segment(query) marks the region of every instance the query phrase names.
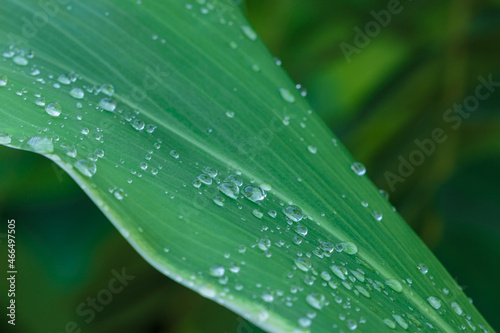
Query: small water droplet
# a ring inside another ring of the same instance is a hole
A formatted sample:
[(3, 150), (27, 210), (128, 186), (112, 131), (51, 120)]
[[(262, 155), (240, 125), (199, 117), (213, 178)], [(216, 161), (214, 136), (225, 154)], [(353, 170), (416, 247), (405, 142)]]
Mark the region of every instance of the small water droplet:
[(385, 281), (385, 284), (395, 291), (399, 293), (400, 293), (403, 291), (403, 287), (400, 282), (394, 279), (389, 279)]
[(317, 148), (314, 146), (310, 145), (307, 147), (309, 152), (313, 154), (316, 154), (317, 152)]
[(298, 323), (301, 327), (306, 328), (310, 327), (312, 322), (311, 319), (308, 318), (303, 316), (298, 319)]
[(305, 237), (307, 235), (308, 231), (307, 227), (306, 227), (302, 225), (297, 225), (295, 228), (295, 232), (299, 235), (303, 237)]
[(310, 293), (312, 294), (307, 295), (306, 299), (307, 303), (313, 307), (314, 308), (320, 310), (324, 307), (327, 302), (325, 296), (319, 293)]
[(352, 255), (356, 254), (358, 252), (358, 248), (357, 247), (354, 243), (350, 242), (341, 242), (340, 245), (345, 253)]
[(281, 96), (286, 102), (290, 103), (294, 103), (295, 101), (295, 99), (293, 95), (288, 90), (284, 88), (280, 88), (279, 91), (279, 92)]
[(366, 168), (362, 163), (358, 162), (354, 162), (351, 166), (351, 168), (356, 175), (361, 176), (365, 174), (366, 172)]
[(242, 191), (242, 194), (249, 200), (253, 202), (257, 203), (263, 200), (266, 196), (266, 194), (259, 186), (249, 185), (250, 186), (246, 186)]
[(68, 75), (64, 74), (62, 74), (56, 79), (61, 83), (67, 85), (68, 85), (72, 82), (71, 81)]
[(239, 194), (239, 187), (235, 184), (231, 182), (224, 182), (218, 186), (218, 189), (224, 194), (230, 198), (235, 199), (237, 199)]
[(349, 330), (352, 330), (350, 331), (356, 330), (357, 326), (357, 322), (352, 319), (349, 319), (346, 321), (346, 325)]
[(396, 327), (396, 323), (390, 319), (387, 318), (383, 320), (384, 324), (390, 328), (393, 329), (397, 328)]
[(18, 55), (14, 57), (13, 60), (14, 63), (19, 66), (27, 66), (29, 63), (28, 59), (23, 56), (19, 55)]
[(115, 101), (110, 98), (107, 97), (102, 99), (101, 100), (99, 103), (99, 107), (107, 111), (112, 112), (115, 110), (116, 106), (116, 101)]
[(269, 216), (273, 218), (276, 218), (277, 214), (278, 213), (274, 210), (269, 210), (268, 213)]
[(226, 116), (230, 118), (234, 118), (235, 114), (234, 111), (228, 110), (226, 112)]
[(242, 186), (243, 182), (241, 176), (237, 175), (230, 175), (223, 181), (226, 182), (231, 182), (235, 184), (237, 187)]
[(301, 209), (297, 206), (291, 205), (292, 206), (287, 206), (287, 207), (283, 209), (283, 213), (291, 220), (295, 222), (298, 222), (303, 219), (303, 214)]
[(75, 166), (79, 172), (81, 172), (84, 176), (91, 177), (95, 174), (97, 169), (95, 163), (86, 159), (80, 159), (82, 160), (78, 160), (75, 164)]
[(199, 178), (197, 179), (203, 183), (203, 184), (210, 185), (212, 184), (212, 179), (209, 175), (205, 174), (201, 174), (196, 178)]
[(70, 92), (70, 94), (73, 98), (78, 99), (83, 99), (85, 94), (83, 90), (79, 88), (73, 88)]
[(214, 276), (215, 277), (222, 277), (225, 273), (225, 268), (219, 265), (214, 265), (212, 266), (211, 266), (209, 271), (210, 275)]
[(254, 41), (257, 39), (257, 35), (255, 31), (250, 27), (245, 25), (244, 25), (240, 27), (243, 32), (250, 40)]
[(425, 275), (426, 274), (428, 273), (428, 269), (426, 265), (424, 264), (419, 264), (417, 267), (421, 273)]
[(11, 142), (11, 136), (8, 134), (4, 132), (0, 131), (0, 144), (10, 144)]
[(113, 85), (109, 84), (104, 84), (100, 86), (100, 91), (104, 94), (111, 97), (112, 96), (113, 96), (115, 91)]
[(46, 113), (54, 117), (59, 117), (62, 111), (62, 107), (57, 103), (49, 103), (45, 108)]
[(274, 297), (269, 291), (265, 291), (263, 292), (261, 297), (264, 302), (266, 302), (270, 303), (274, 301)]
[(212, 178), (215, 178), (217, 176), (218, 172), (216, 169), (210, 167), (206, 167), (204, 170), (204, 172)]
[(1, 73), (0, 74), (0, 87), (3, 87), (7, 85), (8, 81), (8, 79), (6, 75)]
[(70, 157), (75, 158), (77, 155), (77, 151), (75, 147), (66, 145), (67, 144), (62, 143), (60, 146), (62, 149), (65, 155), (69, 156)]
[(383, 217), (382, 213), (381, 213), (377, 211), (373, 211), (372, 214), (372, 215), (376, 221), (380, 221), (384, 218)]
[(437, 310), (438, 309), (441, 307), (441, 300), (438, 298), (434, 296), (431, 296), (427, 298), (427, 300), (431, 306)]
[(257, 208), (253, 210), (252, 213), (255, 217), (259, 218), (259, 219), (263, 217), (264, 214), (263, 213), (261, 209)]
[(258, 247), (263, 251), (267, 251), (271, 245), (271, 243), (269, 239), (265, 238), (258, 240)]
[(131, 122), (131, 126), (136, 129), (136, 130), (141, 131), (145, 128), (145, 124), (142, 120), (136, 119)]
[(456, 302), (452, 302), (451, 305), (451, 307), (458, 316), (462, 315), (463, 311), (459, 304)]

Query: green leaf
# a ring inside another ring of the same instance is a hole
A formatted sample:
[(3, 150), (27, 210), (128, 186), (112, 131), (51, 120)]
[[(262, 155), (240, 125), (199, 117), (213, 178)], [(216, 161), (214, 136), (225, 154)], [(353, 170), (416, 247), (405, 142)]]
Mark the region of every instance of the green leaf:
[(0, 64), (0, 143), (15, 148), (34, 151), (50, 158), (68, 172), (138, 252), (162, 273), (244, 316), (266, 330), (277, 332), (307, 331), (322, 332), (354, 330), (374, 332), (389, 330), (453, 331), (474, 329), (492, 330), (443, 267), (383, 197), (316, 114), (262, 44), (232, 1), (197, 1), (191, 4), (180, 1), (89, 1), (74, 3), (66, 0), (22, 1), (6, 0), (1, 13), (0, 44), (4, 52)]

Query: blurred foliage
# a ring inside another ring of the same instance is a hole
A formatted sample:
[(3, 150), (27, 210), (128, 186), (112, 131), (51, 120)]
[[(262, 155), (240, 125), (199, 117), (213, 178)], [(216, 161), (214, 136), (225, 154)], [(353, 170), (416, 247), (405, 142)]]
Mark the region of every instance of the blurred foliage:
[[(462, 286), (491, 325), (500, 330), (499, 306), (500, 292), (500, 179), (500, 89), (480, 104), (479, 108), (456, 129), (442, 120), (445, 111), (474, 93), (480, 75), (500, 81), (500, 1), (486, 0), (439, 1), (401, 1), (402, 12), (391, 16), (391, 22), (347, 60), (340, 46), (343, 42), (353, 46), (357, 27), (362, 30), (374, 19), (372, 13), (387, 9), (389, 1), (249, 0), (244, 7), (254, 27), (294, 80), (307, 88), (309, 101), (356, 158), (368, 167), (368, 174), (378, 187), (390, 193), (390, 200)], [(15, 218), (17, 222), (18, 312), (16, 332), (65, 332), (65, 325), (72, 320), (84, 332), (262, 332), (229, 311), (170, 280), (151, 267), (133, 250), (71, 179), (52, 163), (36, 155), (0, 147), (0, 215), (3, 220)], [(418, 148), (414, 141), (428, 139), (435, 128), (442, 128), (448, 137), (404, 182), (396, 184), (393, 192), (386, 179), (386, 172), (398, 173), (399, 155), (407, 159), (411, 152)], [(76, 311), (78, 305), (108, 286), (113, 270), (121, 271), (123, 267), (136, 278), (88, 323)], [(11, 330), (3, 320), (0, 324), (0, 331)], [(0, 246), (5, 247), (5, 239), (0, 235)], [(6, 281), (1, 280), (0, 288), (5, 291)]]

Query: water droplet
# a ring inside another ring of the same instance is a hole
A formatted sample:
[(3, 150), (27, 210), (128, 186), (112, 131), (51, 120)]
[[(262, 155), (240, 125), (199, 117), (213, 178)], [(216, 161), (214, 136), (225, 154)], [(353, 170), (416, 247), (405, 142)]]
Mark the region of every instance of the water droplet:
[(78, 160), (75, 164), (75, 166), (79, 172), (83, 174), (84, 176), (91, 177), (95, 174), (97, 169), (95, 163), (86, 159), (80, 159), (82, 160)]
[(399, 315), (397, 315), (393, 314), (392, 316), (397, 323), (405, 330), (409, 329), (408, 328), (408, 324), (404, 318)]
[(102, 93), (108, 96), (113, 96), (115, 91), (113, 86), (110, 84), (102, 84), (100, 88)]
[(225, 270), (224, 267), (218, 265), (215, 265), (211, 266), (209, 271), (210, 275), (214, 276), (215, 277), (220, 277), (224, 275), (225, 274)]
[(263, 213), (261, 209), (257, 208), (253, 210), (252, 213), (255, 217), (259, 218), (259, 219), (263, 217), (264, 214)]
[(437, 310), (438, 309), (441, 307), (441, 300), (439, 298), (432, 296), (431, 296), (427, 298), (427, 300), (431, 306)]
[(53, 143), (51, 138), (47, 137), (37, 136), (32, 136), (27, 142), (28, 145), (36, 152), (43, 154), (53, 153), (54, 152), (54, 148)]
[(273, 218), (276, 218), (277, 214), (278, 213), (274, 210), (269, 210), (268, 213), (269, 216)]
[(400, 282), (394, 279), (389, 279), (385, 281), (385, 284), (389, 286), (390, 288), (399, 293), (400, 293), (403, 291), (403, 287)]
[(73, 88), (70, 92), (70, 94), (73, 98), (78, 99), (83, 99), (85, 94), (83, 90), (79, 88)]
[(295, 260), (295, 262), (296, 266), (301, 270), (305, 272), (307, 272), (311, 269), (312, 265), (309, 259), (301, 257), (300, 257)]
[(235, 184), (231, 182), (224, 182), (218, 186), (218, 189), (224, 194), (230, 198), (235, 199), (237, 199), (239, 194), (239, 187)]
[(216, 169), (210, 167), (206, 167), (204, 170), (206, 174), (212, 178), (215, 178), (217, 176), (218, 172)]
[(387, 318), (383, 320), (384, 324), (390, 328), (393, 329), (397, 328), (396, 327), (396, 323), (394, 323), (391, 319), (387, 319)]
[(145, 125), (143, 121), (138, 119), (136, 119), (131, 122), (132, 127), (139, 131), (142, 131), (145, 127)]
[(233, 111), (229, 110), (226, 111), (226, 116), (230, 118), (234, 118), (235, 114)]
[(255, 31), (250, 27), (245, 25), (244, 25), (240, 27), (243, 32), (250, 40), (254, 41), (257, 39), (257, 35)]
[(6, 75), (1, 73), (0, 74), (0, 87), (3, 87), (7, 85), (8, 81), (8, 79)]
[(354, 172), (356, 175), (361, 176), (365, 174), (366, 172), (366, 168), (363, 164), (358, 162), (354, 162), (351, 166), (351, 168)]
[(192, 183), (194, 187), (199, 188), (201, 187), (201, 181), (198, 179), (194, 179)]
[(118, 189), (120, 190), (117, 190), (113, 193), (115, 198), (120, 201), (123, 200), (124, 196), (124, 191), (122, 189)]
[(249, 185), (250, 186), (246, 186), (242, 191), (242, 194), (249, 200), (253, 202), (257, 203), (263, 200), (266, 196), (266, 194), (259, 186)]
[(264, 302), (266, 302), (270, 303), (274, 301), (274, 297), (269, 291), (265, 291), (263, 292), (261, 297)]
[(286, 102), (293, 103), (295, 102), (295, 98), (294, 97), (288, 90), (284, 88), (280, 88), (279, 91), (279, 92), (281, 96)]
[(110, 98), (106, 97), (107, 98), (103, 98), (99, 103), (99, 107), (107, 111), (112, 112), (115, 110), (116, 106), (116, 101), (115, 101)]
[(0, 144), (7, 144), (11, 143), (11, 136), (8, 134), (4, 132), (0, 131)]
[(242, 186), (243, 182), (241, 176), (237, 175), (230, 175), (223, 181), (226, 182), (231, 182), (238, 186)]
[(287, 207), (283, 209), (283, 213), (291, 220), (295, 222), (298, 222), (303, 219), (303, 214), (301, 209), (297, 206), (291, 205), (292, 206), (287, 206)]
[(75, 158), (77, 155), (77, 151), (75, 147), (66, 145), (67, 144), (62, 143), (60, 146), (62, 149), (65, 155), (69, 156), (70, 157)]
[(27, 60), (24, 56), (18, 55), (13, 58), (13, 62), (19, 66), (27, 66), (29, 64), (28, 59)]
[(460, 306), (457, 302), (452, 302), (451, 305), (451, 307), (458, 316), (462, 315), (463, 311)]
[(295, 228), (295, 232), (299, 235), (303, 237), (305, 237), (307, 235), (308, 231), (307, 227), (306, 227), (302, 225), (297, 225)]
[(352, 255), (356, 254), (358, 251), (357, 247), (354, 243), (350, 242), (341, 242), (340, 245), (345, 253)]
[(421, 273), (425, 275), (426, 274), (428, 273), (428, 269), (426, 265), (424, 264), (419, 264), (417, 267)]
[(179, 152), (178, 154), (175, 150), (171, 150), (169, 153), (170, 156), (176, 159), (178, 159), (180, 157)]
[(336, 265), (332, 265), (330, 268), (334, 274), (342, 280), (346, 280), (346, 275), (347, 271), (344, 267)]
[(67, 85), (68, 85), (72, 82), (71, 81), (68, 75), (64, 74), (62, 74), (56, 79), (61, 83)]
[(373, 211), (372, 214), (372, 215), (375, 219), (377, 221), (381, 221), (383, 217), (382, 213), (381, 213), (377, 211)]
[(354, 331), (352, 330), (356, 330), (357, 326), (357, 322), (351, 319), (349, 319), (346, 321), (346, 325), (348, 329)]
[(210, 185), (212, 184), (212, 178), (206, 174), (201, 174), (198, 176), (198, 180), (202, 182), (203, 184)]
[(310, 319), (306, 317), (301, 317), (298, 319), (298, 323), (301, 327), (306, 328), (310, 326), (312, 322), (311, 319)]
[(324, 307), (327, 302), (325, 296), (319, 293), (310, 293), (312, 294), (307, 295), (306, 299), (307, 303), (313, 307), (314, 308), (320, 310)]
[(269, 239), (265, 238), (258, 240), (258, 247), (263, 251), (267, 251), (271, 245), (271, 243)]
[(307, 147), (310, 153), (315, 154), (317, 153), (317, 148), (314, 146), (310, 145)]
[(62, 110), (61, 106), (57, 103), (49, 103), (45, 108), (46, 113), (54, 117), (59, 117), (62, 111)]

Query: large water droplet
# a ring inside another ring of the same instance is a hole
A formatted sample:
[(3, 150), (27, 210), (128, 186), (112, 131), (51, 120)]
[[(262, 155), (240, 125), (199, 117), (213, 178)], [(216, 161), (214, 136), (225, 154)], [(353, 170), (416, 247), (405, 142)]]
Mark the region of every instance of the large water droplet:
[(67, 85), (68, 85), (72, 82), (71, 81), (69, 76), (65, 74), (61, 74), (57, 79), (60, 83)]
[(28, 140), (27, 144), (36, 152), (43, 154), (53, 153), (54, 149), (53, 143), (51, 138), (47, 137), (37, 136), (33, 136)]
[(293, 95), (288, 90), (284, 88), (280, 88), (279, 91), (279, 92), (281, 96), (286, 102), (293, 103), (295, 102), (295, 99)]
[(452, 302), (451, 305), (451, 307), (458, 316), (462, 315), (463, 311), (459, 304), (456, 302)]
[(301, 209), (297, 206), (291, 205), (292, 206), (287, 206), (287, 207), (283, 209), (283, 213), (290, 219), (295, 222), (298, 222), (303, 219), (303, 214)]
[(84, 175), (84, 176), (91, 177), (95, 174), (97, 169), (95, 163), (86, 159), (82, 159), (80, 160), (79, 160), (74, 164), (77, 170)]
[(352, 255), (356, 254), (358, 251), (357, 247), (354, 243), (350, 242), (341, 242), (340, 245), (345, 253)]
[(57, 103), (49, 103), (45, 108), (46, 113), (54, 117), (59, 117), (62, 111), (62, 107)]
[(139, 131), (141, 131), (145, 128), (145, 124), (142, 120), (138, 119), (136, 119), (131, 122), (132, 127)]
[(242, 194), (249, 200), (253, 202), (257, 203), (263, 200), (266, 196), (266, 194), (259, 186), (249, 185), (250, 186), (246, 186), (242, 191)]

